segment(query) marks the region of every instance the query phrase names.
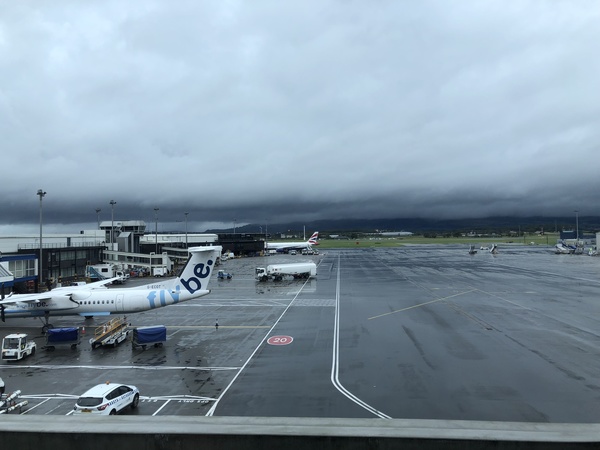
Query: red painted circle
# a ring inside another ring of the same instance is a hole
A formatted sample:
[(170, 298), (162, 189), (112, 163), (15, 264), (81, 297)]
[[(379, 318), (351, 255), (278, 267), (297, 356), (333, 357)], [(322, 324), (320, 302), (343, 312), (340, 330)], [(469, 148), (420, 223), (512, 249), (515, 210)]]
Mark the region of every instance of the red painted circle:
[(268, 344), (273, 345), (286, 345), (290, 344), (293, 340), (294, 339), (290, 336), (271, 336), (267, 341)]

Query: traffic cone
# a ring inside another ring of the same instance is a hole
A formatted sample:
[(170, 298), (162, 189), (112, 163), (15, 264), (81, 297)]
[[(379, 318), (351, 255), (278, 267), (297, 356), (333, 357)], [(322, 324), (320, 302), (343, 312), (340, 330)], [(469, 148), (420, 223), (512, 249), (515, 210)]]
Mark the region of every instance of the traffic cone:
[(81, 332), (81, 334), (85, 334), (85, 326), (83, 326)]

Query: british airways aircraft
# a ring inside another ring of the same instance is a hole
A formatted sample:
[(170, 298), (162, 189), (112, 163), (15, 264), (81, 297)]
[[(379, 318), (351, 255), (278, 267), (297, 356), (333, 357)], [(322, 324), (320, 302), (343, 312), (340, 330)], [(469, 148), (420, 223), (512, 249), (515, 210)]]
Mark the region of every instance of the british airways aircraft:
[(281, 242), (275, 243), (267, 242), (265, 248), (267, 250), (275, 250), (278, 252), (287, 252), (290, 250), (301, 250), (305, 248), (309, 248), (313, 245), (318, 245), (318, 231), (313, 233), (311, 237), (307, 241), (303, 242)]
[(178, 277), (145, 285), (127, 288), (109, 288), (105, 286), (118, 278), (109, 279), (85, 285), (57, 288), (45, 293), (25, 294), (10, 294), (0, 299), (0, 316), (2, 321), (12, 317), (38, 317), (45, 322), (43, 329), (54, 328), (49, 322), (50, 316), (65, 316), (78, 315), (87, 317), (140, 312), (191, 300), (209, 294), (208, 286), (217, 258), (221, 256), (222, 246), (203, 246), (189, 248), (190, 257)]

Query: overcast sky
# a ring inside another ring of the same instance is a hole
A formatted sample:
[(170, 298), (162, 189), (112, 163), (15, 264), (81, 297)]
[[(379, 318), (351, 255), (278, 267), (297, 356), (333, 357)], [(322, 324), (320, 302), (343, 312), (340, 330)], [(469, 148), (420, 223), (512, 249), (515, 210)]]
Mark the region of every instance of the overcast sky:
[(391, 217), (464, 218), (502, 215), (533, 216), (600, 215), (600, 2), (590, 0), (512, 1), (404, 1), (400, 0), (206, 1), (4, 1), (0, 2), (0, 135), (1, 157), (0, 232), (39, 229), (39, 188), (47, 192), (43, 200), (44, 226), (51, 230), (95, 228), (97, 218), (111, 220), (110, 200), (115, 200), (114, 219), (154, 221), (156, 207), (162, 228), (187, 218), (191, 231), (222, 224), (301, 222), (324, 218)]

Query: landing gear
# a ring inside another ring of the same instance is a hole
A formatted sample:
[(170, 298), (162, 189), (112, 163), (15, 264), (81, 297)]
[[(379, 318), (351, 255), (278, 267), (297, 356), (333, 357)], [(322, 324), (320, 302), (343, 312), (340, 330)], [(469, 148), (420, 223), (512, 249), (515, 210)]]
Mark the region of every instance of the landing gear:
[(44, 319), (40, 318), (40, 320), (43, 320), (44, 324), (42, 327), (42, 334), (46, 334), (49, 328), (50, 329), (55, 327), (53, 325), (49, 323), (49, 311), (45, 311), (44, 314)]

